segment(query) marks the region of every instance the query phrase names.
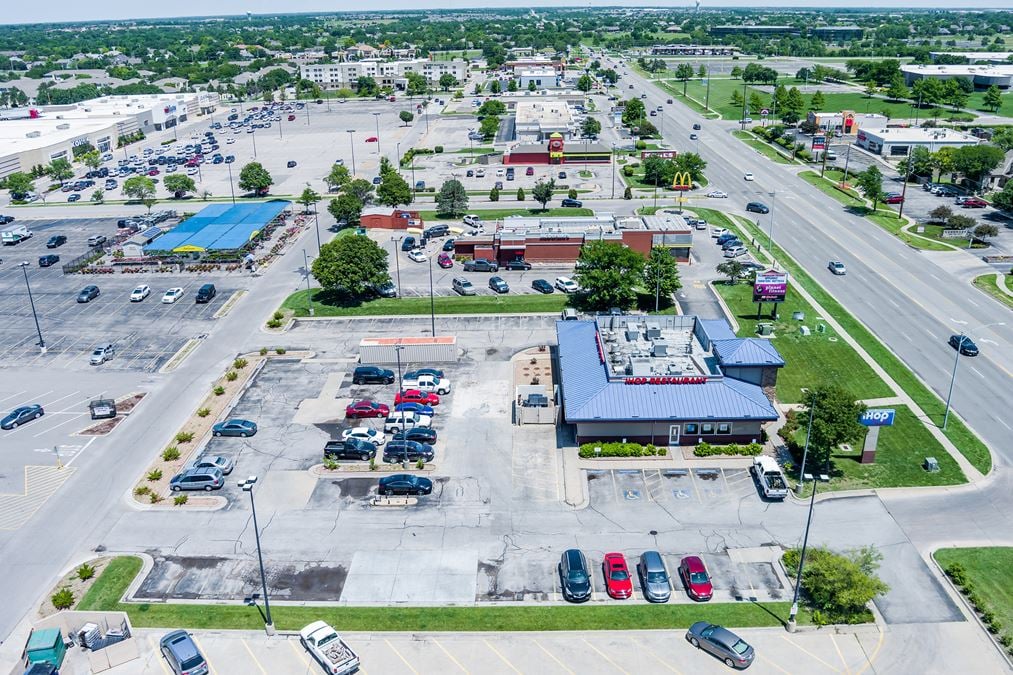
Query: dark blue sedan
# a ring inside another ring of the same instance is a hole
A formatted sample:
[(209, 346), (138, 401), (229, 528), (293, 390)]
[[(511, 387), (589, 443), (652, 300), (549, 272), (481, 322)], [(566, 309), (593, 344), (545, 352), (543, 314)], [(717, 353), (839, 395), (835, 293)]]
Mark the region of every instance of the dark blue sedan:
[(424, 415), (432, 417), (434, 413), (433, 407), (417, 402), (403, 402), (395, 405), (395, 411), (412, 411), (417, 413), (420, 415)]
[(10, 412), (7, 416), (0, 420), (0, 429), (7, 430), (13, 429), (20, 425), (44, 415), (44, 410), (42, 406), (37, 403), (32, 405), (19, 407)]
[(257, 434), (257, 424), (251, 421), (240, 419), (232, 419), (227, 421), (218, 423), (213, 426), (212, 431), (214, 436), (231, 436), (248, 437)]
[(410, 474), (394, 474), (380, 479), (378, 491), (382, 495), (427, 495), (431, 493), (433, 485), (431, 480), (427, 478)]

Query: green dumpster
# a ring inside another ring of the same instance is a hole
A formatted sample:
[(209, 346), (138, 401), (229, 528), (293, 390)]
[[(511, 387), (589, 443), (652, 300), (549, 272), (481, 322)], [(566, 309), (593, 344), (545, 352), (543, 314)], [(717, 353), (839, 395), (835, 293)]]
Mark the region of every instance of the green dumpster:
[(64, 659), (66, 650), (61, 631), (57, 628), (48, 628), (50, 629), (34, 630), (31, 634), (26, 649), (27, 664), (41, 663), (45, 662), (60, 667)]

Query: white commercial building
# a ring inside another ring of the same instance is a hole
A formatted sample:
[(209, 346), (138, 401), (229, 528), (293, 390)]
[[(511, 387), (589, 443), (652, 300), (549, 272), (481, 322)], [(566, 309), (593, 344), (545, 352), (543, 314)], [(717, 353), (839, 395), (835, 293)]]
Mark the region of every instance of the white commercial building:
[(565, 140), (571, 138), (573, 126), (573, 118), (570, 107), (566, 101), (557, 101), (544, 100), (540, 101), (518, 101), (515, 108), (515, 139), (524, 142), (537, 142), (546, 141), (554, 133), (560, 133)]
[(900, 69), (904, 76), (906, 83), (910, 86), (916, 81), (923, 78), (931, 78), (945, 80), (956, 78), (963, 78), (971, 80), (976, 88), (985, 88), (995, 85), (1002, 89), (1009, 89), (1013, 83), (1013, 64), (1005, 65), (939, 65), (932, 64), (928, 65), (901, 65)]
[(953, 52), (930, 52), (930, 56), (934, 61), (943, 56), (950, 57), (961, 57), (965, 58), (971, 63), (1007, 64), (1013, 53), (1009, 51), (997, 52), (965, 51), (963, 52), (955, 51)]
[(47, 164), (58, 157), (73, 160), (75, 147), (90, 145), (102, 153), (116, 150), (120, 137), (142, 132), (146, 134), (171, 128), (193, 117), (214, 112), (220, 100), (216, 93), (193, 93), (111, 96), (66, 105), (37, 107), (39, 117), (0, 120), (0, 178), (18, 171), (28, 171), (34, 166)]
[(372, 77), (380, 87), (387, 87), (398, 90), (404, 90), (407, 86), (407, 74), (411, 72), (421, 74), (431, 86), (437, 86), (442, 75), (448, 73), (452, 75), (459, 81), (463, 81), (467, 76), (469, 65), (465, 60), (441, 61), (419, 60), (388, 61), (366, 60), (324, 64), (320, 63), (306, 64), (300, 68), (302, 78), (313, 82), (326, 89), (354, 88), (359, 77)]
[(551, 66), (535, 66), (521, 69), (515, 72), (518, 80), (519, 89), (528, 89), (533, 82), (537, 89), (554, 88), (559, 86), (560, 80), (558, 72)]
[(950, 129), (936, 128), (890, 127), (892, 128), (870, 129), (860, 128), (856, 138), (856, 145), (874, 153), (890, 157), (903, 157), (916, 147), (924, 147), (934, 152), (943, 147), (959, 147), (976, 145), (981, 141), (977, 137)]

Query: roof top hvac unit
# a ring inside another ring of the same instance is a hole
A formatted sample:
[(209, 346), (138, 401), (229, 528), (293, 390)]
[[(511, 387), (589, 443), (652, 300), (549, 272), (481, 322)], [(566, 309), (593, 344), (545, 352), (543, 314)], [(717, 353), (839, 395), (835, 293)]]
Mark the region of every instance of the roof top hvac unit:
[(656, 340), (661, 338), (661, 331), (660, 327), (654, 326), (649, 326), (646, 331), (646, 335), (648, 340)]
[(655, 357), (665, 357), (668, 353), (668, 344), (665, 340), (657, 339), (652, 342), (651, 355)]

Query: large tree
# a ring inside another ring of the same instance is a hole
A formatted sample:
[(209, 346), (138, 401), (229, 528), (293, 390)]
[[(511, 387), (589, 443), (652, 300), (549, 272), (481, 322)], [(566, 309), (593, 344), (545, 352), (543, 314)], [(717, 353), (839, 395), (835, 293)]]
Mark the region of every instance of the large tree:
[(588, 116), (583, 121), (581, 127), (581, 134), (585, 137), (596, 137), (601, 131), (601, 125), (600, 121), (592, 117)]
[(506, 105), (500, 100), (491, 99), (484, 102), (478, 109), (476, 114), (480, 119), (488, 116), (497, 116), (504, 115), (507, 111)]
[(932, 155), (929, 149), (923, 146), (917, 146), (910, 152), (908, 172), (916, 176), (928, 176), (932, 175), (933, 165)]
[(328, 212), (333, 216), (338, 224), (354, 225), (359, 223), (363, 207), (363, 202), (354, 195), (347, 193), (343, 193), (336, 198), (331, 200), (327, 208)]
[(154, 198), (156, 189), (155, 184), (152, 179), (146, 176), (132, 176), (124, 181), (122, 188), (122, 192), (128, 199), (136, 201), (143, 201)]
[(357, 78), (355, 88), (358, 95), (364, 97), (369, 97), (373, 96), (378, 92), (379, 88), (375, 79), (368, 76), (361, 76)]
[(348, 236), (335, 239), (323, 245), (317, 258), (312, 265), (312, 274), (324, 289), (343, 292), (356, 297), (362, 296), (375, 287), (389, 283), (387, 252), (367, 236)]
[(576, 84), (578, 90), (586, 93), (590, 91), (593, 85), (593, 80), (589, 75), (585, 73), (579, 78)]
[(485, 140), (489, 140), (495, 137), (499, 129), (500, 124), (500, 120), (498, 116), (493, 115), (483, 118), (480, 123), (479, 130)]
[(314, 190), (307, 184), (297, 200), (303, 207), (304, 213), (309, 213), (312, 207), (321, 200), (321, 195)]
[(455, 179), (451, 179), (444, 182), (436, 196), (436, 210), (439, 215), (454, 217), (464, 214), (468, 208), (468, 195), (462, 183)]
[(1005, 156), (1001, 149), (990, 145), (976, 145), (974, 146), (965, 146), (957, 148), (953, 155), (953, 169), (960, 173), (973, 182), (979, 183), (994, 169), (1001, 164)]
[(639, 99), (634, 98), (626, 101), (622, 116), (622, 123), (628, 127), (638, 125), (642, 119), (646, 117), (646, 110), (643, 102)]
[(406, 75), (407, 82), (406, 91), (410, 96), (421, 95), (427, 93), (429, 90), (429, 84), (427, 79), (421, 73), (409, 72)]
[(252, 162), (243, 166), (240, 172), (238, 184), (241, 190), (251, 191), (257, 196), (265, 196), (273, 182), (272, 177), (263, 166), (258, 162)]
[(716, 266), (716, 271), (720, 274), (727, 276), (729, 285), (735, 285), (742, 274), (746, 267), (741, 262), (735, 259), (732, 259), (721, 263)]
[(344, 185), (344, 192), (353, 196), (360, 201), (363, 205), (367, 205), (371, 203), (373, 199), (374, 187), (371, 182), (364, 179), (355, 179)]
[(51, 161), (48, 167), (47, 173), (54, 179), (58, 181), (62, 184), (67, 180), (73, 177), (74, 173), (71, 163), (66, 158), (58, 158)]
[(547, 204), (552, 198), (555, 185), (555, 181), (551, 179), (547, 181), (538, 180), (532, 191), (532, 195), (535, 201), (542, 204), (542, 209), (545, 210)]
[(692, 65), (685, 63), (681, 63), (676, 68), (674, 72), (675, 78), (683, 82), (683, 95), (686, 95), (688, 80), (694, 77), (694, 71)]
[(995, 207), (1002, 210), (1009, 211), (1013, 211), (1013, 180), (1007, 182), (1002, 190), (994, 194), (992, 200)]
[(997, 112), (1002, 105), (1002, 94), (997, 85), (992, 85), (984, 92), (983, 103), (985, 108), (990, 110), (994, 113)]
[(343, 187), (350, 179), (350, 173), (347, 167), (343, 165), (334, 164), (331, 169), (328, 175), (324, 177), (324, 181), (332, 191), (336, 188)]
[[(811, 472), (820, 473), (824, 471), (832, 453), (843, 443), (856, 444), (863, 439), (866, 429), (858, 420), (868, 407), (856, 399), (852, 394), (838, 385), (824, 385), (808, 392), (805, 398), (803, 410), (798, 413), (802, 428), (809, 432), (809, 459)], [(809, 430), (809, 412), (812, 411), (812, 424)]]
[(615, 307), (626, 308), (634, 303), (637, 297), (636, 290), (642, 283), (645, 261), (642, 255), (620, 243), (599, 240), (585, 243), (581, 251), (574, 277), (581, 287), (578, 296), (579, 304), (586, 309), (600, 311)]
[(449, 73), (443, 73), (440, 77), (438, 82), (441, 89), (446, 92), (452, 87), (456, 86), (458, 83), (457, 78), (453, 74)]
[(35, 188), (34, 182), (29, 174), (19, 171), (11, 174), (5, 179), (4, 184), (10, 193), (11, 199), (23, 199), (29, 192), (33, 192)]
[(871, 164), (868, 168), (856, 175), (856, 183), (859, 188), (867, 199), (871, 200), (873, 204), (873, 210), (875, 210), (878, 204), (884, 198), (883, 181), (883, 177), (881, 172), (875, 164)]
[(196, 192), (196, 186), (194, 181), (190, 176), (179, 174), (171, 174), (165, 177), (163, 184), (166, 190), (171, 193), (175, 199), (181, 199), (190, 193)]
[(412, 199), (412, 189), (401, 175), (395, 171), (389, 171), (382, 174), (382, 179), (380, 184), (376, 190), (376, 196), (377, 202), (385, 206), (394, 207), (411, 203)]
[(651, 251), (650, 255), (644, 267), (643, 278), (644, 288), (649, 292), (656, 292), (660, 298), (666, 299), (661, 305), (666, 306), (670, 304), (672, 296), (681, 286), (678, 267), (676, 260), (667, 248), (659, 246), (654, 246)]

